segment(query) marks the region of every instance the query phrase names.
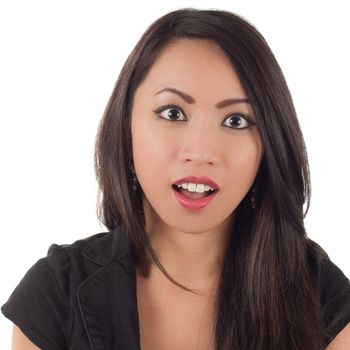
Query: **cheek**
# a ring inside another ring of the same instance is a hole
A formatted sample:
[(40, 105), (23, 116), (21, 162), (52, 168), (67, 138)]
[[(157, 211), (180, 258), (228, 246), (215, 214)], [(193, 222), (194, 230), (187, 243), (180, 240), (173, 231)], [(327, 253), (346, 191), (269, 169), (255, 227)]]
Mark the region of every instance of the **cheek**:
[(139, 181), (146, 192), (150, 185), (152, 189), (156, 189), (163, 183), (153, 181), (161, 174), (165, 177), (165, 172), (169, 165), (169, 162), (173, 157), (174, 142), (169, 134), (160, 133), (157, 129), (156, 125), (150, 126), (151, 123), (134, 123), (132, 126), (132, 148), (135, 170)]
[(249, 171), (249, 169), (255, 168), (259, 163), (261, 153), (259, 149), (253, 145), (243, 145), (236, 148), (234, 154), (232, 158), (232, 164), (234, 167), (238, 167), (242, 169), (243, 172)]
[(156, 132), (150, 128), (146, 126), (138, 126), (133, 128), (132, 140), (134, 160), (140, 164), (150, 164), (150, 162), (155, 162), (159, 161), (164, 158), (168, 148), (166, 142), (160, 138)]
[(260, 141), (255, 138), (245, 140), (245, 142), (236, 143), (231, 149), (234, 151), (230, 154), (229, 161), (230, 173), (232, 174), (232, 178), (239, 182), (245, 189), (249, 189), (250, 185), (254, 180), (260, 165), (261, 157), (262, 153), (262, 149)]

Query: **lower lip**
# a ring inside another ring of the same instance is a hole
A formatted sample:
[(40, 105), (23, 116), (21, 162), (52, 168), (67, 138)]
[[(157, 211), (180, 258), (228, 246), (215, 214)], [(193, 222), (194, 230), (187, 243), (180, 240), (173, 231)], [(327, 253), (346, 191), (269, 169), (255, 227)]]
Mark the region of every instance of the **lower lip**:
[(183, 195), (179, 192), (178, 192), (174, 189), (173, 189), (176, 198), (179, 202), (181, 205), (187, 209), (197, 210), (201, 209), (211, 202), (211, 201), (215, 196), (217, 192), (217, 191), (214, 192), (210, 195), (203, 198), (193, 199), (188, 198)]

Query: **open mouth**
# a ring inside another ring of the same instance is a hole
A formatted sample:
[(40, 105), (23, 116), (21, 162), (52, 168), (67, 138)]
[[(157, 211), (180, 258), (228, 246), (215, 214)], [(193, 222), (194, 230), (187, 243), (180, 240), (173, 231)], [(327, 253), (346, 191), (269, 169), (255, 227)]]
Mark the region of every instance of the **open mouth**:
[(184, 196), (190, 199), (195, 199), (207, 197), (218, 191), (217, 189), (215, 190), (211, 190), (205, 191), (201, 193), (197, 192), (192, 192), (185, 189), (176, 185), (172, 185), (172, 188), (176, 191), (180, 193)]

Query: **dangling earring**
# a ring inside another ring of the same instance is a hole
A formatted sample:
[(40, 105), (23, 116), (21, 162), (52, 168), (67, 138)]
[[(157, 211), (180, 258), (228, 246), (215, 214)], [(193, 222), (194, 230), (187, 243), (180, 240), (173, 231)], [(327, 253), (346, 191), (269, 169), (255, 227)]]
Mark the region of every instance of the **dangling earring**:
[(135, 192), (136, 191), (138, 186), (138, 182), (134, 169), (132, 164), (130, 167), (130, 169), (132, 173), (132, 184), (133, 182), (132, 187)]
[(250, 203), (251, 201), (251, 207), (254, 211), (256, 208), (256, 196), (255, 198), (256, 188), (254, 187), (252, 187), (251, 192)]

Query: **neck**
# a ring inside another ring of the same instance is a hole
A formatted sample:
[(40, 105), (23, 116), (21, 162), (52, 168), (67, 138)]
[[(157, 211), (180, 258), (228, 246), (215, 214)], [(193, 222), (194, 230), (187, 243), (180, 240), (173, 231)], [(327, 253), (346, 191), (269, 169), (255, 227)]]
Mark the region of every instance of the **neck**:
[[(217, 284), (221, 271), (226, 250), (231, 235), (232, 221), (232, 217), (218, 226), (207, 231), (198, 233), (183, 232), (164, 224), (164, 222), (151, 222), (146, 220), (146, 228), (152, 247), (161, 263), (170, 276), (183, 285), (189, 288), (201, 291), (208, 291), (213, 289), (213, 286)], [(161, 272), (152, 260), (150, 268), (150, 273), (148, 278), (155, 279), (165, 288), (178, 288), (161, 273)]]

